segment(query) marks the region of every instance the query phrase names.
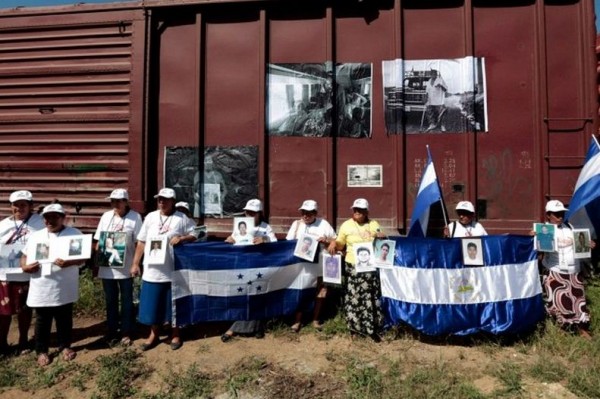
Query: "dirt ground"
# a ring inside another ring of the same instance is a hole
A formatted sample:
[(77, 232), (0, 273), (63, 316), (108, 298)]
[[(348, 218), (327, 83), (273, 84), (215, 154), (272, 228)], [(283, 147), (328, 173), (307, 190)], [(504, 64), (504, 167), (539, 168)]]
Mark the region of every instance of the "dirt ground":
[[(328, 337), (323, 333), (307, 327), (297, 334), (284, 327), (268, 331), (264, 339), (238, 337), (227, 343), (221, 342), (220, 335), (228, 325), (219, 323), (189, 328), (184, 333), (184, 346), (176, 351), (171, 350), (165, 335), (160, 345), (142, 354), (143, 361), (150, 366), (152, 372), (137, 383), (138, 392), (157, 393), (164, 389), (164, 378), (171, 373), (188, 369), (194, 363), (205, 373), (222, 373), (233, 369), (245, 359), (254, 356), (265, 359), (267, 363), (278, 369), (292, 371), (291, 375), (306, 376), (318, 380), (332, 378), (347, 365), (347, 359), (355, 359), (365, 365), (373, 364), (383, 368), (390, 361), (398, 360), (405, 364), (436, 367), (442, 364), (451, 365), (452, 369), (472, 377), (471, 381), (483, 394), (489, 394), (499, 387), (499, 382), (487, 372), (501, 361), (509, 360), (524, 364), (531, 363), (531, 355), (524, 355), (513, 346), (499, 347), (458, 345), (445, 342), (427, 343), (420, 339), (405, 336), (400, 338), (388, 337), (378, 344), (368, 339), (340, 336)], [(96, 345), (104, 330), (102, 319), (76, 318), (75, 322), (73, 347), (77, 352), (77, 358), (73, 361), (80, 365), (91, 364), (99, 355), (106, 355), (120, 349), (103, 347)], [(91, 392), (81, 392), (66, 381), (36, 392), (26, 392), (16, 389), (0, 391), (3, 399), (20, 399), (30, 397), (43, 397), (78, 398), (91, 396)], [(571, 399), (576, 397), (558, 384), (531, 383), (525, 380), (527, 398)], [(14, 344), (17, 340), (14, 321), (8, 341)], [(132, 348), (138, 348), (143, 341), (143, 331), (135, 339)], [(31, 367), (36, 368), (35, 355), (30, 354)], [(227, 393), (215, 397), (228, 398)]]

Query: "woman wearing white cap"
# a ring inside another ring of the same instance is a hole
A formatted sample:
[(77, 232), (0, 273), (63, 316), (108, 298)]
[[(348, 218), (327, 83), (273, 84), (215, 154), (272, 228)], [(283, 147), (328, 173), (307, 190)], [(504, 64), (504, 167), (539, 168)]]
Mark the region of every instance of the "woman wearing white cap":
[(332, 255), (346, 247), (345, 264), (346, 283), (343, 307), (347, 324), (350, 331), (370, 336), (375, 340), (379, 340), (379, 333), (383, 323), (383, 315), (380, 303), (380, 286), (378, 272), (371, 272), (357, 273), (355, 267), (356, 261), (353, 246), (360, 243), (373, 242), (375, 238), (384, 238), (385, 234), (381, 233), (379, 222), (369, 219), (369, 205), (366, 199), (360, 198), (355, 200), (351, 208), (353, 212), (352, 218), (344, 222), (340, 227), (336, 240), (332, 241), (327, 249)]
[[(567, 210), (561, 201), (553, 200), (547, 202), (545, 209), (547, 222), (555, 225), (555, 238), (557, 245), (557, 252), (542, 252), (542, 263), (545, 268), (545, 275), (543, 279), (543, 285), (546, 296), (546, 310), (558, 323), (563, 328), (576, 328), (583, 337), (590, 338), (588, 328), (590, 317), (587, 307), (582, 272), (581, 259), (574, 259), (574, 239), (571, 225), (563, 220)], [(590, 247), (595, 248), (595, 241), (590, 241)]]
[[(254, 236), (253, 243), (258, 244), (272, 242), (276, 242), (277, 239), (271, 227), (264, 219), (262, 202), (258, 199), (250, 199), (244, 208), (246, 217), (253, 217), (255, 226), (253, 233)], [(229, 342), (236, 334), (253, 335), (257, 338), (264, 338), (264, 320), (250, 320), (248, 321), (235, 321), (232, 325), (221, 337), (222, 342)], [(232, 234), (224, 241), (233, 244), (236, 242)]]
[[(140, 262), (145, 251), (146, 241), (154, 237), (166, 238), (168, 243), (164, 263), (160, 264), (149, 263), (149, 256), (144, 257), (144, 266), (143, 270), (138, 319), (140, 323), (150, 326), (150, 333), (140, 348), (144, 351), (154, 348), (160, 342), (159, 333), (160, 326), (164, 323), (172, 321), (171, 286), (172, 273), (174, 269), (174, 260), (172, 247), (187, 242), (192, 242), (196, 239), (192, 234), (195, 224), (183, 214), (175, 210), (175, 191), (170, 188), (163, 188), (154, 196), (157, 200), (157, 210), (152, 212), (147, 215), (137, 236), (138, 242), (131, 268), (131, 275), (136, 276), (141, 274)], [(173, 351), (179, 349), (182, 345), (178, 327), (173, 326), (171, 335), (170, 346)]]
[[(127, 190), (123, 189), (114, 189), (106, 199), (110, 199), (111, 210), (104, 213), (101, 218), (94, 236), (96, 252), (99, 248), (99, 241), (104, 235), (104, 250), (108, 257), (108, 266), (98, 266), (98, 276), (102, 281), (105, 297), (108, 332), (105, 339), (108, 344), (120, 339), (122, 344), (127, 346), (131, 344), (131, 335), (133, 331), (134, 318), (133, 293), (133, 281), (130, 270), (135, 249), (135, 240), (140, 231), (142, 224), (142, 219), (139, 213), (131, 209), (128, 202), (129, 198)], [(126, 234), (125, 263), (116, 261), (121, 259), (118, 251), (114, 246), (114, 239), (107, 233), (118, 232)]]
[[(307, 234), (319, 237), (318, 240), (325, 249), (337, 236), (330, 223), (322, 218), (317, 217), (318, 209), (318, 205), (316, 201), (312, 200), (305, 200), (299, 209), (302, 218), (293, 222), (287, 234), (286, 239), (289, 240), (299, 239), (302, 235)], [(315, 301), (312, 324), (314, 328), (321, 329), (320, 316), (322, 305), (327, 294), (327, 287), (323, 284), (321, 279), (319, 279), (318, 286), (318, 294)], [(302, 311), (296, 313), (296, 319), (291, 328), (294, 332), (300, 332), (302, 317)]]
[(6, 354), (9, 348), (7, 339), (13, 314), (18, 314), (19, 344), (20, 353), (28, 351), (28, 333), (31, 322), (32, 314), (31, 309), (25, 305), (29, 286), (29, 275), (11, 274), (9, 282), (5, 272), (7, 268), (15, 267), (20, 268), (19, 260), (22, 247), (26, 244), (29, 237), (32, 233), (44, 228), (44, 222), (40, 215), (33, 213), (33, 198), (31, 192), (22, 190), (13, 192), (9, 198), (12, 215), (0, 221), (0, 245), (5, 246), (13, 246), (15, 254), (13, 264), (1, 265), (0, 270), (0, 354)]
[(473, 204), (468, 201), (460, 201), (455, 208), (458, 216), (458, 220), (450, 223), (444, 230), (444, 236), (450, 238), (459, 237), (457, 238), (468, 237), (475, 237), (488, 235), (486, 231), (481, 224), (474, 219), (475, 211)]
[(50, 273), (41, 273), (42, 264), (35, 259), (28, 259), (27, 255), (34, 252), (39, 243), (49, 243), (55, 238), (81, 235), (80, 230), (65, 225), (65, 211), (59, 203), (54, 203), (45, 207), (42, 212), (45, 228), (34, 233), (30, 237), (23, 252), (21, 260), (21, 266), (23, 271), (31, 274), (30, 285), (27, 301), (27, 305), (36, 310), (35, 336), (35, 349), (38, 356), (37, 362), (41, 366), (47, 366), (51, 361), (48, 353), (52, 323), (55, 319), (59, 351), (65, 361), (73, 360), (76, 356), (75, 351), (70, 348), (73, 323), (73, 303), (77, 301), (79, 296), (79, 266), (83, 264), (81, 260), (64, 260), (58, 257), (49, 265)]

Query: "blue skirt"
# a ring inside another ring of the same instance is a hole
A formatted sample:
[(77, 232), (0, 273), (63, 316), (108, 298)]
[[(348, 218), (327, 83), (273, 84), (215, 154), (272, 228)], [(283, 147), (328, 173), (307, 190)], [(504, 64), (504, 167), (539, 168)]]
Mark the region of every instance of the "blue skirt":
[(160, 325), (172, 321), (172, 301), (171, 282), (158, 283), (142, 281), (139, 306), (138, 320), (141, 324), (148, 325)]

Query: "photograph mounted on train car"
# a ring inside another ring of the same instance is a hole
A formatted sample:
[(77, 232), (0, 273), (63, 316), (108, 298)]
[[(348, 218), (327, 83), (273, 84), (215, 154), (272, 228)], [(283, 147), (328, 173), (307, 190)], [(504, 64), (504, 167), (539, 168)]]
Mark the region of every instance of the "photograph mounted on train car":
[(382, 62), (383, 75), (385, 124), (388, 134), (414, 133), (466, 132), (470, 131), (483, 132), (487, 131), (487, 112), (485, 66), (483, 58), (466, 57), (459, 59), (412, 60), (399, 59)]

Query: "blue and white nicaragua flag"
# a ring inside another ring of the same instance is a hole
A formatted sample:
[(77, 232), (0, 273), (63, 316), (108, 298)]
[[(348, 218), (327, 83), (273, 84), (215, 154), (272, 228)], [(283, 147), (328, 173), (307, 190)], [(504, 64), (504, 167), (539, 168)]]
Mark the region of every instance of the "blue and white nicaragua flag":
[(268, 319), (294, 313), (303, 306), (312, 304), (316, 293), (316, 281), (321, 272), (321, 265), (305, 262), (293, 255), (296, 240), (257, 245), (235, 246), (225, 243), (204, 242), (183, 245), (175, 247), (175, 269), (172, 280), (173, 294), (173, 321), (175, 325), (180, 326), (209, 321), (248, 320)]
[(598, 232), (600, 231), (600, 145), (593, 135), (592, 140), (589, 147), (584, 165), (581, 171), (575, 187), (573, 196), (569, 204), (569, 210), (566, 215), (566, 220), (578, 227), (583, 228), (589, 228), (593, 237), (597, 237)]
[(539, 278), (536, 253), (533, 249), (532, 237), (503, 235), (481, 237), (484, 267), (467, 267), (463, 266), (462, 239), (443, 239), (397, 238), (394, 268), (380, 270), (383, 308), (389, 326), (404, 322), (426, 335), (464, 335), (478, 332), (501, 333), (516, 333), (530, 330), (545, 316)]
[(427, 229), (429, 221), (430, 207), (434, 204), (442, 200), (442, 194), (440, 189), (431, 155), (427, 145), (428, 160), (422, 176), (414, 207), (411, 218), (411, 222), (408, 233), (408, 237), (425, 237), (427, 234)]

